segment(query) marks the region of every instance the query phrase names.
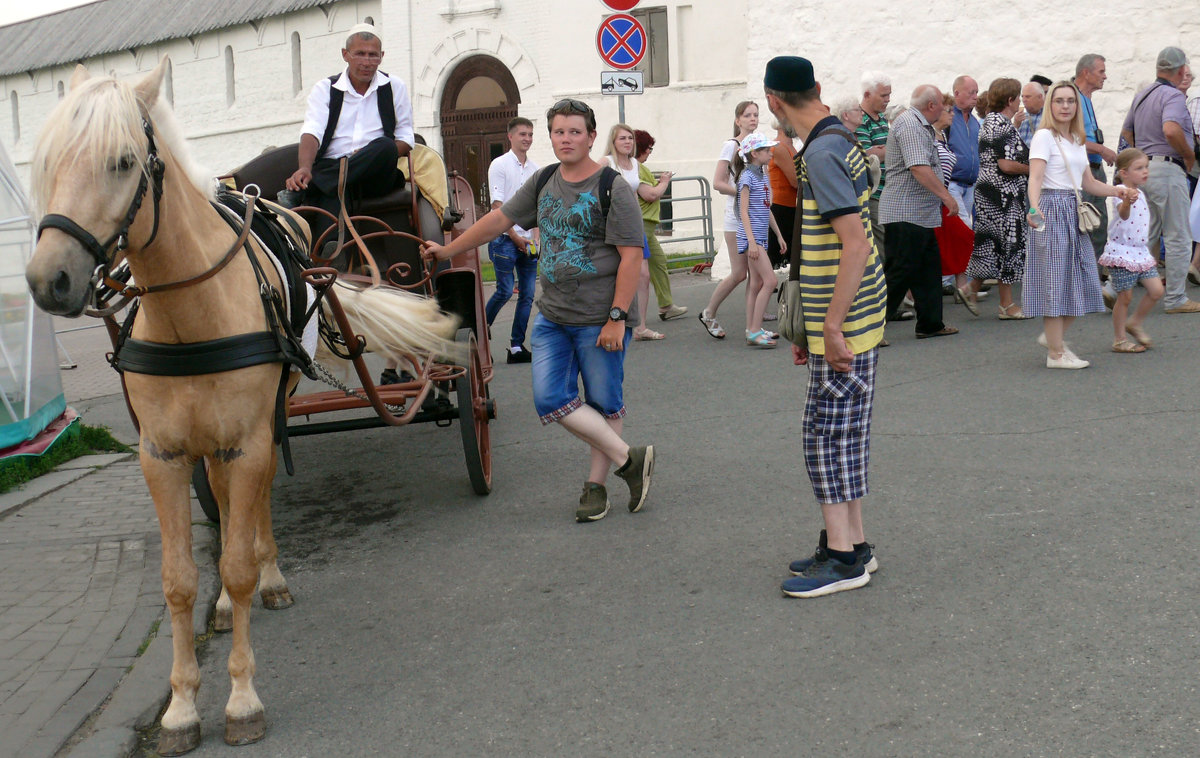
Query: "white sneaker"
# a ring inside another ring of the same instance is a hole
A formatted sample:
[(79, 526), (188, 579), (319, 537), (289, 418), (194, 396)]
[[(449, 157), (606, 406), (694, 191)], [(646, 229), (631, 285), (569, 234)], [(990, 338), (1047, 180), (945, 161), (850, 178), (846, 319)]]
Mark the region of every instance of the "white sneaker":
[[(1036, 341), (1038, 345), (1046, 349), (1049, 349), (1049, 344), (1044, 332), (1038, 335), (1038, 337)], [(1063, 351), (1064, 355), (1069, 355), (1073, 357), (1077, 357), (1070, 348), (1069, 344), (1064, 341), (1063, 346)]]
[(1054, 369), (1080, 369), (1087, 368), (1091, 364), (1087, 361), (1079, 358), (1068, 351), (1064, 350), (1062, 355), (1056, 359), (1048, 355), (1046, 363), (1047, 368)]

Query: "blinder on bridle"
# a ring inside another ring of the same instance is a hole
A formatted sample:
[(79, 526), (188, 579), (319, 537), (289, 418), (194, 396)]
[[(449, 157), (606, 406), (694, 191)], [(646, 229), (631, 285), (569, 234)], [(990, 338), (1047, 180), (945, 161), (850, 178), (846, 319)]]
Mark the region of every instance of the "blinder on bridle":
[(158, 156), (152, 126), (148, 118), (143, 118), (142, 125), (148, 141), (148, 151), (145, 170), (141, 171), (140, 181), (121, 224), (111, 237), (101, 244), (92, 234), (64, 214), (46, 214), (38, 225), (38, 240), (46, 228), (58, 229), (79, 242), (89, 253), (97, 264), (92, 276), (93, 295), (101, 283), (119, 290), (124, 282), (110, 281), (109, 270), (117, 252), (124, 251), (129, 245), (129, 230), (140, 209), (148, 187), (152, 192), (154, 214), (152, 230), (144, 246), (150, 245), (156, 237), (159, 225), (159, 206), (163, 191), (164, 163)]

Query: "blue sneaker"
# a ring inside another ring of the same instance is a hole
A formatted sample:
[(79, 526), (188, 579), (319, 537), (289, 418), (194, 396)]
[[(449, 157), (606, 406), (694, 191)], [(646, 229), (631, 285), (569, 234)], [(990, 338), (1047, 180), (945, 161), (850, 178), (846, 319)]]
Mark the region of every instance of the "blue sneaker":
[[(873, 553), (873, 545), (867, 543), (864, 548), (856, 549), (856, 558), (861, 558), (868, 572), (873, 573), (878, 569), (878, 562)], [(789, 571), (794, 575), (799, 575), (818, 558), (816, 553), (811, 557), (795, 560), (789, 564)], [(827, 547), (827, 534), (825, 530), (821, 530), (819, 540), (818, 552), (823, 554)]]
[(829, 556), (819, 547), (814, 562), (799, 575), (784, 581), (781, 586), (783, 594), (790, 597), (809, 598), (827, 595), (864, 586), (870, 581), (870, 574), (861, 558), (856, 558), (855, 564), (847, 565)]

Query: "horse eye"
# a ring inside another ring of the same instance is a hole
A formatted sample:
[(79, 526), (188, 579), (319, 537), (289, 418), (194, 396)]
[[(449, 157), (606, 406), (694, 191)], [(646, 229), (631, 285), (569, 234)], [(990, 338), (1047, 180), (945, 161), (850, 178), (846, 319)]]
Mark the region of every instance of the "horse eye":
[(119, 172), (126, 172), (133, 168), (136, 164), (135, 158), (131, 155), (123, 155), (114, 163), (110, 163), (110, 169)]

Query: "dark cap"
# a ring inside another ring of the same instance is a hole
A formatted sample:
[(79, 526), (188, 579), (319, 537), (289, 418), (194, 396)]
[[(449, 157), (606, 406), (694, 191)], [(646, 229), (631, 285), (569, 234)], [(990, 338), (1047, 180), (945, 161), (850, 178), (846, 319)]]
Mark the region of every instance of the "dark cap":
[(803, 92), (813, 89), (816, 85), (813, 69), (811, 62), (804, 58), (796, 56), (777, 56), (769, 61), (766, 67), (764, 78), (764, 88), (782, 92)]
[(1039, 74), (1035, 74), (1031, 77), (1030, 82), (1038, 83), (1044, 87), (1050, 87), (1053, 83), (1051, 79)]

